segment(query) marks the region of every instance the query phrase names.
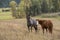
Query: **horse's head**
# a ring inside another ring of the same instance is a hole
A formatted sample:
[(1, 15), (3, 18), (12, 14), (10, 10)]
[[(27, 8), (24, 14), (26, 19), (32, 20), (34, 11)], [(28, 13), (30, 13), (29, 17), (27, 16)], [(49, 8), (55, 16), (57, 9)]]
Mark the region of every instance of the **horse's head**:
[(38, 20), (38, 23), (42, 25), (45, 20), (36, 19), (37, 22)]

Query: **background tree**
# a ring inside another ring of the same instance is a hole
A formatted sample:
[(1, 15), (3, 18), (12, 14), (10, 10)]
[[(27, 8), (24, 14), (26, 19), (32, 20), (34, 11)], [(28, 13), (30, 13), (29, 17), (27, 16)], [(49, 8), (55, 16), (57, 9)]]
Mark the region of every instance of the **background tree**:
[(39, 14), (40, 14), (40, 0), (31, 0), (32, 5), (30, 9), (32, 11), (32, 15), (35, 16)]
[(29, 11), (25, 8), (29, 8), (31, 4), (30, 5), (30, 0), (21, 0), (20, 4), (19, 5), (17, 10), (19, 10), (19, 13), (18, 14), (20, 18), (25, 17), (26, 16), (26, 12), (27, 12)]
[[(29, 3), (29, 6), (27, 6), (28, 8), (27, 8), (27, 12), (29, 12), (29, 13), (31, 16), (36, 16), (37, 15), (40, 14), (40, 0), (30, 0), (28, 3), (26, 2), (28, 4)], [(30, 3), (29, 2), (30, 2)]]
[(52, 0), (48, 0), (47, 3), (48, 1), (48, 12), (52, 12), (53, 7), (52, 2)]
[(58, 0), (59, 10), (60, 12), (60, 0)]
[(41, 9), (42, 13), (47, 13), (48, 11), (48, 5), (46, 0), (43, 0), (41, 5)]
[[(17, 8), (17, 9), (16, 11), (16, 6), (17, 6), (16, 2), (13, 1), (11, 2), (10, 3), (12, 9), (13, 15), (14, 16), (17, 18), (21, 18), (26, 16), (26, 13), (30, 14), (31, 16), (35, 16), (41, 14), (42, 13), (55, 12), (59, 11), (60, 6), (59, 8), (60, 5), (59, 4), (60, 1), (58, 0), (21, 0)], [(14, 6), (13, 7), (13, 5), (14, 5)]]
[(56, 12), (60, 9), (59, 8), (58, 0), (52, 0), (53, 6), (53, 11)]
[(12, 14), (13, 17), (17, 17), (16, 13), (17, 15), (17, 6), (16, 8), (17, 4), (15, 1), (11, 1), (9, 4), (11, 8)]

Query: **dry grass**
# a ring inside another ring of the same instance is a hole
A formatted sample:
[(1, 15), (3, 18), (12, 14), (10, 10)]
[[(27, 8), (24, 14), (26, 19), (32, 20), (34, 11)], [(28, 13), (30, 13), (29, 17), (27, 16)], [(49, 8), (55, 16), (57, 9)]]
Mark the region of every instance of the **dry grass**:
[[(38, 33), (34, 33), (36, 32), (33, 30), (34, 31), (29, 33), (27, 29), (26, 22), (26, 20), (24, 19), (18, 19), (6, 20), (0, 20), (0, 40), (60, 40), (60, 21), (56, 19), (52, 18), (48, 18), (51, 20), (52, 20), (52, 21), (54, 25), (53, 35), (51, 36), (48, 32), (46, 35), (46, 33), (43, 35), (40, 25), (39, 26), (38, 25), (39, 29)], [(42, 18), (45, 19), (49, 19), (47, 18)]]

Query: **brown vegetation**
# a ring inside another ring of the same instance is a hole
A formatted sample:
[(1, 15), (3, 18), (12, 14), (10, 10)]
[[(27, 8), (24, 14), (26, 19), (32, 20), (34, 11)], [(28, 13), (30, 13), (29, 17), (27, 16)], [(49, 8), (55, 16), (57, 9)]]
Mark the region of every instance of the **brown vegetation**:
[[(46, 35), (46, 33), (43, 35), (41, 28), (37, 29), (39, 30), (37, 34), (36, 34), (34, 30), (32, 30), (34, 31), (29, 33), (27, 29), (26, 22), (26, 20), (24, 19), (19, 19), (7, 20), (0, 20), (0, 40), (60, 40), (60, 21), (56, 19), (52, 18), (51, 19), (49, 18), (44, 18), (44, 19), (48, 20), (46, 19), (50, 19), (53, 23), (54, 26), (53, 31), (53, 36), (49, 36), (51, 35), (48, 33)], [(38, 27), (40, 27), (40, 26), (39, 24)], [(40, 17), (40, 19), (41, 19), (41, 18)], [(42, 19), (43, 19), (43, 18), (42, 18)]]

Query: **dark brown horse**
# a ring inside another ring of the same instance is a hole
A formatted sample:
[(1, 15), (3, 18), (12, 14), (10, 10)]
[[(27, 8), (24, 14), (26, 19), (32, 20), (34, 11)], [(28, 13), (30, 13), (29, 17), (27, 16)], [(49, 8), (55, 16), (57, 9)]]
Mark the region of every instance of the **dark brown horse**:
[(51, 21), (52, 20), (42, 20), (36, 19), (41, 26), (44, 34), (44, 29), (46, 29), (46, 33), (48, 30), (50, 34), (51, 33), (52, 35), (53, 25)]

